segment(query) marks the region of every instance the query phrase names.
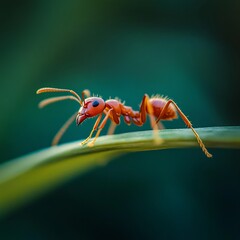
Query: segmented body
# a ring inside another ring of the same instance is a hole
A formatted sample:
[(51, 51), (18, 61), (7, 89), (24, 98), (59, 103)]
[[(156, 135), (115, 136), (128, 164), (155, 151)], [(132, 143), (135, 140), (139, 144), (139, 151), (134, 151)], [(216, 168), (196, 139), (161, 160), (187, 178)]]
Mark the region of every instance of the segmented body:
[[(94, 131), (97, 131), (95, 138), (87, 145), (93, 146), (101, 131), (109, 118), (115, 124), (111, 124), (109, 133), (113, 133), (116, 125), (120, 124), (120, 117), (123, 116), (125, 123), (129, 125), (132, 123), (138, 126), (142, 126), (146, 121), (148, 115), (150, 119), (150, 123), (154, 133), (154, 138), (156, 143), (160, 143), (158, 133), (158, 127), (157, 123), (161, 120), (172, 120), (177, 118), (177, 112), (184, 122), (193, 132), (200, 146), (207, 157), (213, 157), (207, 150), (198, 134), (192, 126), (192, 124), (174, 101), (169, 99), (158, 96), (150, 98), (145, 93), (144, 95), (138, 111), (134, 110), (130, 106), (126, 106), (116, 99), (110, 99), (106, 101), (99, 97), (90, 97), (90, 91), (86, 90), (82, 91), (82, 98), (75, 92), (69, 89), (47, 88), (42, 88), (37, 91), (37, 94), (47, 92), (64, 92), (71, 93), (73, 96), (64, 96), (49, 98), (40, 102), (39, 106), (42, 107), (55, 102), (69, 99), (76, 101), (80, 104), (80, 108), (78, 112), (72, 116), (63, 126), (56, 135), (53, 140), (52, 145), (56, 145), (59, 141), (65, 131), (74, 120), (76, 118), (77, 125), (81, 124), (85, 119), (98, 116), (96, 121), (89, 135), (82, 143), (83, 144), (87, 143), (90, 139)], [(104, 112), (105, 118), (101, 121)]]
[[(112, 113), (110, 115), (111, 120), (118, 124), (120, 123), (120, 118), (122, 114), (124, 120), (126, 124), (130, 125), (132, 123), (138, 126), (142, 126), (145, 123), (146, 119), (144, 120), (141, 119), (141, 115), (140, 111), (136, 111), (131, 108), (133, 107), (127, 106), (126, 106), (119, 101), (114, 99), (110, 99), (105, 102), (106, 105), (105, 109), (105, 113), (107, 113), (111, 108), (115, 112), (118, 118), (114, 120), (114, 117)], [(153, 112), (154, 118), (158, 118), (167, 102), (167, 98), (155, 97), (149, 99), (149, 103), (151, 106)], [(170, 120), (178, 118), (175, 107), (171, 104), (170, 104), (167, 110), (163, 115), (160, 120)], [(149, 105), (146, 105), (146, 109), (145, 110), (148, 114), (151, 112), (150, 107)]]

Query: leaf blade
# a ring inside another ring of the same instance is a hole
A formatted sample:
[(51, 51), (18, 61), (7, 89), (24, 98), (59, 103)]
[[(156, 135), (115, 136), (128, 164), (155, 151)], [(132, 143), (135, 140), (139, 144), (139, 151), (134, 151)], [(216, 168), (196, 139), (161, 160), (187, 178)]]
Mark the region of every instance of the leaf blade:
[[(197, 142), (190, 129), (174, 129), (170, 130), (161, 130), (160, 135), (163, 141), (161, 144), (155, 144), (152, 131), (145, 131), (128, 133), (109, 136), (104, 136), (99, 138), (95, 146), (91, 148), (87, 146), (80, 146), (79, 141), (65, 144), (45, 149), (7, 162), (0, 166), (0, 217), (25, 204), (35, 198), (77, 175), (82, 174), (98, 166), (105, 164), (112, 159), (120, 155), (128, 152), (157, 150), (169, 148), (173, 148), (194, 147), (198, 146)], [(240, 148), (240, 127), (213, 127), (211, 128), (202, 128), (196, 129), (207, 147), (234, 148)]]

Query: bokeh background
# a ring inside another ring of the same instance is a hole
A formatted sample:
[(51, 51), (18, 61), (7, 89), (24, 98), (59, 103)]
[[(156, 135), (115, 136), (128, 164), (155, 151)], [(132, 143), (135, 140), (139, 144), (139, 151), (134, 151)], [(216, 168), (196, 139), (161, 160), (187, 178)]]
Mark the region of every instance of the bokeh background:
[[(1, 112), (0, 116), (1, 162), (44, 148), (49, 146), (53, 136), (67, 118), (80, 107), (74, 102), (68, 101), (54, 104), (40, 111), (37, 106), (38, 102), (49, 95), (41, 96), (34, 94), (38, 88), (47, 86), (72, 89), (79, 92), (87, 88), (106, 99), (117, 96), (136, 110), (144, 93), (153, 94), (160, 93), (174, 99), (196, 127), (239, 125), (240, 33), (240, 2), (236, 0), (223, 1), (205, 0), (137, 0), (98, 1), (94, 0), (25, 1), (1, 1), (0, 10), (0, 23), (1, 31), (0, 46)], [(0, 239), (240, 239), (240, 173), (239, 150), (210, 149), (214, 156), (210, 161), (203, 155), (200, 148), (137, 153), (133, 153), (115, 160), (105, 167), (97, 169), (74, 179), (30, 204), (16, 211), (0, 223)], [(89, 120), (78, 128), (73, 124), (60, 143), (86, 138), (94, 122)], [(135, 126), (129, 127), (123, 124), (117, 128), (117, 133), (150, 129), (149, 124), (139, 128)], [(183, 122), (179, 120), (165, 123), (166, 128), (178, 128), (185, 127)]]

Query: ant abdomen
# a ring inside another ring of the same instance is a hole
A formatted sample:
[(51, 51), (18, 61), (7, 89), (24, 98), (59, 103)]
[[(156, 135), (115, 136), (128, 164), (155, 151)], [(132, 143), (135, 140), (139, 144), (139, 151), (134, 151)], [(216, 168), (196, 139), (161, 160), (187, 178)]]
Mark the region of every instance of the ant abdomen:
[[(149, 101), (150, 105), (151, 104), (153, 111), (153, 115), (157, 118), (159, 117), (163, 109), (168, 101), (167, 99), (163, 98), (150, 98)], [(178, 118), (176, 109), (173, 104), (170, 104), (167, 109), (161, 117), (161, 120), (172, 120)], [(149, 113), (150, 112), (147, 106), (147, 113)]]

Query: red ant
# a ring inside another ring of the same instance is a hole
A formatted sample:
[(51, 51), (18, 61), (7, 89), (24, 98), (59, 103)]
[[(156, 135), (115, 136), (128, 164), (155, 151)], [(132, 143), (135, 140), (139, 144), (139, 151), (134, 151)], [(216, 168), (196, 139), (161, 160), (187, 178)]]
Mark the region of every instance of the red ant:
[[(52, 142), (52, 145), (57, 145), (60, 139), (66, 130), (74, 120), (76, 118), (77, 125), (81, 124), (85, 119), (98, 116), (90, 134), (81, 144), (86, 144), (92, 136), (93, 132), (97, 130), (95, 137), (88, 145), (93, 146), (101, 131), (104, 127), (108, 119), (112, 120), (108, 133), (113, 135), (115, 128), (120, 122), (121, 115), (123, 116), (125, 123), (129, 125), (133, 123), (138, 126), (142, 126), (146, 122), (147, 114), (150, 118), (151, 127), (154, 131), (155, 140), (159, 142), (158, 133), (157, 131), (159, 127), (158, 125), (160, 120), (172, 120), (177, 118), (177, 112), (190, 130), (192, 130), (202, 150), (207, 157), (213, 157), (206, 148), (198, 134), (192, 126), (191, 122), (188, 119), (173, 100), (157, 96), (151, 98), (146, 94), (144, 94), (139, 111), (135, 111), (130, 107), (125, 105), (118, 100), (114, 99), (110, 99), (106, 101), (99, 97), (90, 97), (90, 92), (87, 90), (82, 91), (81, 98), (74, 90), (53, 88), (46, 87), (48, 88), (42, 88), (37, 91), (37, 94), (48, 92), (67, 92), (72, 94), (74, 96), (62, 96), (45, 99), (39, 103), (39, 107), (44, 107), (49, 104), (68, 99), (77, 101), (81, 106), (78, 112), (74, 113), (62, 127), (55, 136)], [(105, 116), (101, 123), (100, 122), (104, 112)]]

